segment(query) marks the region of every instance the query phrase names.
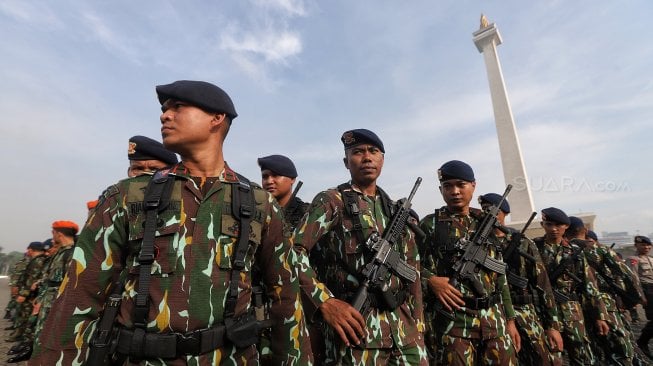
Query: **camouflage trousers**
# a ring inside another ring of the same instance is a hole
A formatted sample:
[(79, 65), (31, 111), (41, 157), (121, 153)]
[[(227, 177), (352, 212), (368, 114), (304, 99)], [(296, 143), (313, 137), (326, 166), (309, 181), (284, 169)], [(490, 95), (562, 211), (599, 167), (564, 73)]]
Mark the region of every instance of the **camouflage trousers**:
[(324, 365), (360, 366), (371, 365), (393, 365), (428, 366), (428, 358), (425, 347), (414, 345), (401, 348), (397, 347), (389, 348), (369, 348), (347, 347), (340, 341), (339, 336), (332, 331), (327, 331), (325, 334), (325, 358)]
[(37, 357), (41, 349), (41, 342), (39, 337), (43, 328), (43, 326), (51, 308), (51, 306), (46, 306), (43, 304), (40, 309), (36, 322), (36, 326), (34, 327), (33, 336), (33, 350), (32, 357)]
[(569, 359), (571, 365), (595, 365), (594, 356), (590, 345), (590, 341), (587, 335), (584, 316), (579, 302), (573, 301), (563, 302), (558, 304), (562, 320), (563, 328), (561, 333), (563, 338), (564, 348), (567, 352)]
[(543, 365), (560, 366), (564, 363), (559, 353), (551, 353), (547, 344), (546, 335), (533, 305), (524, 305), (522, 306), (515, 306), (516, 318), (516, 326), (521, 337), (521, 349), (517, 356), (520, 364), (525, 365)]
[[(118, 364), (122, 366), (228, 366), (264, 366), (265, 364), (259, 362), (258, 353), (255, 346), (251, 346), (243, 349), (237, 349), (234, 347), (223, 347), (199, 356), (185, 356), (175, 359), (151, 359), (139, 361), (129, 360)], [(87, 348), (80, 350), (71, 350), (57, 351), (45, 348), (38, 356), (32, 356), (28, 362), (28, 366), (59, 366), (82, 365), (86, 364)], [(279, 360), (272, 363), (278, 364)]]
[(630, 332), (626, 326), (621, 315), (618, 311), (608, 311), (608, 318), (606, 320), (610, 328), (610, 330), (607, 336), (601, 336), (597, 334), (594, 327), (590, 327), (589, 336), (595, 345), (600, 348), (600, 352), (604, 357), (606, 363), (610, 365), (631, 366), (633, 363), (634, 351), (633, 344), (631, 341)]
[(33, 307), (31, 300), (26, 300), (22, 303), (18, 303), (16, 309), (16, 314), (14, 320), (14, 328), (22, 335), (27, 327), (28, 327), (28, 323)]
[(401, 365), (410, 366), (414, 365), (427, 366), (428, 364), (426, 353), (423, 348), (416, 346), (402, 348), (395, 348), (367, 349), (352, 347), (345, 347), (341, 349), (337, 359), (330, 359), (327, 355), (326, 365), (360, 366), (369, 365), (388, 365), (399, 366)]
[(508, 366), (517, 365), (517, 360), (512, 342), (508, 336), (488, 339), (475, 339), (454, 337), (448, 335), (444, 335), (439, 339), (438, 350), (438, 356), (435, 364), (440, 365), (464, 366), (471, 365), (495, 365)]

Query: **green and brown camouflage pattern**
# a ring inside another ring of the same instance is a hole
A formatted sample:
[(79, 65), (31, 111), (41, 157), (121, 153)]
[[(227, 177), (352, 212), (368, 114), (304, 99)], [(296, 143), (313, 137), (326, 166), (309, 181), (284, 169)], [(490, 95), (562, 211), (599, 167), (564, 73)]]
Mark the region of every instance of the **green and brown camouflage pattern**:
[[(568, 274), (563, 274), (551, 283), (552, 288), (568, 296), (580, 296), (579, 301), (558, 302), (558, 312), (563, 326), (561, 333), (563, 337), (564, 347), (572, 364), (594, 364), (595, 358), (590, 346), (586, 323), (598, 320), (608, 320), (608, 313), (606, 307), (602, 300), (595, 274), (589, 265), (583, 251), (568, 268), (569, 271), (580, 279), (583, 283), (576, 283)], [(549, 243), (543, 238), (536, 238), (535, 240), (549, 275), (554, 271), (562, 260), (573, 254), (574, 250), (569, 242), (564, 238), (560, 244)], [(587, 320), (583, 313), (583, 306), (587, 311)]]
[[(433, 214), (428, 215), (421, 220), (420, 227), (426, 235), (419, 243), (420, 255), (422, 259), (421, 272), (426, 311), (425, 316), (429, 325), (429, 331), (435, 332), (436, 345), (427, 344), (431, 354), (437, 355), (436, 362), (440, 364), (469, 365), (491, 363), (498, 359), (498, 364), (507, 365), (516, 364), (514, 347), (506, 329), (506, 319), (515, 319), (515, 312), (511, 301), (509, 289), (505, 275), (489, 271), (481, 267), (478, 273), (478, 278), (489, 295), (499, 294), (501, 300), (486, 309), (473, 310), (463, 307), (445, 316), (438, 301), (428, 286), (427, 281), (431, 276), (450, 277), (455, 275), (452, 270), (453, 265), (464, 252), (452, 247), (461, 238), (471, 239), (482, 218), (481, 210), (471, 209), (469, 215), (452, 214), (446, 207), (442, 207)], [(501, 245), (494, 236), (490, 236), (494, 244), (487, 246), (488, 255), (498, 259), (502, 259), (499, 252)], [(479, 297), (468, 283), (460, 282), (457, 287), (464, 297)], [(447, 242), (439, 243), (438, 222), (446, 222), (448, 227)], [(490, 344), (496, 347), (497, 354), (491, 356), (477, 350), (489, 348)]]
[(52, 306), (52, 304), (58, 293), (59, 286), (63, 282), (68, 266), (72, 258), (73, 245), (60, 247), (49, 259), (40, 282), (39, 291), (36, 302), (40, 304), (40, 307), (34, 331), (33, 357), (37, 357), (41, 349), (40, 335), (42, 331), (45, 322)]
[[(231, 196), (234, 185), (239, 183), (239, 177), (227, 166), (210, 188), (205, 180), (193, 179), (182, 163), (172, 168), (169, 176), (174, 178), (171, 200), (166, 209), (159, 213), (155, 242), (155, 258), (151, 273), (148, 332), (163, 333), (175, 332), (183, 333), (224, 324), (224, 308), (231, 276), (233, 251), (238, 238), (239, 222), (231, 215)], [(144, 212), (142, 202), (150, 176), (144, 175), (120, 181), (107, 189), (80, 234), (69, 269), (47, 319), (41, 339), (44, 349), (37, 364), (50, 365), (80, 365), (87, 355), (88, 343), (112, 284), (124, 272), (127, 278), (117, 321), (122, 327), (133, 328), (132, 316), (138, 280), (139, 265), (137, 259), (143, 235)], [(245, 271), (241, 273), (235, 316), (245, 315), (251, 304), (251, 267), (258, 266), (272, 302), (270, 313), (276, 324), (272, 330), (273, 364), (302, 365), (311, 364), (310, 351), (299, 294), (299, 283), (294, 269), (290, 243), (283, 238), (283, 222), (279, 207), (271, 196), (252, 183), (256, 207), (250, 230), (250, 245), (245, 260)], [(228, 343), (214, 351), (197, 356), (186, 356), (172, 360), (142, 360), (141, 365), (258, 365), (258, 354), (254, 346), (239, 350)]]
[(25, 255), (20, 259), (16, 262), (14, 264), (12, 268), (9, 280), (8, 287), (13, 287), (17, 286), (18, 281), (23, 275), (26, 269), (30, 259), (29, 257)]
[[(635, 351), (631, 340), (634, 336), (625, 322), (619, 309), (617, 300), (619, 296), (600, 274), (597, 278), (602, 300), (608, 312), (607, 322), (610, 328), (607, 336), (598, 335), (593, 327), (590, 327), (589, 337), (601, 350), (610, 363), (616, 365), (632, 365)], [(609, 277), (624, 291), (635, 291), (640, 298), (645, 298), (637, 281), (636, 277), (629, 267), (613, 250), (606, 246), (599, 244), (595, 246), (587, 246), (584, 250), (589, 263), (598, 273), (602, 273)]]
[[(302, 287), (315, 309), (332, 296), (349, 302), (359, 286), (358, 275), (370, 257), (363, 243), (359, 243), (354, 232), (352, 219), (345, 211), (342, 194), (333, 187), (316, 195), (302, 224), (297, 228), (294, 239), (301, 264)], [(421, 285), (419, 279), (414, 284), (405, 284), (393, 274), (389, 282), (390, 290), (395, 291), (403, 287), (408, 291), (406, 301), (392, 311), (371, 307), (369, 312), (363, 315), (366, 321), (367, 335), (363, 338), (364, 349), (347, 348), (330, 326), (325, 329), (326, 364), (337, 363), (363, 365), (386, 364), (404, 364), (401, 359), (418, 357), (415, 364), (426, 364), (426, 354), (422, 332), (424, 328)], [(369, 237), (374, 231), (382, 233), (391, 218), (385, 215), (379, 193), (376, 197), (368, 197), (355, 188), (347, 188), (355, 192), (360, 212), (363, 238)], [(419, 269), (419, 259), (413, 233), (407, 229), (402, 242), (394, 244), (394, 248), (407, 263)], [(391, 354), (391, 361), (383, 360)], [(310, 252), (310, 264), (308, 258)]]
[[(516, 314), (515, 323), (521, 337), (522, 348), (517, 356), (521, 365), (562, 365), (562, 360), (558, 353), (551, 353), (547, 344), (545, 330), (552, 329), (560, 331), (562, 326), (559, 319), (557, 307), (546, 269), (535, 243), (521, 234), (518, 250), (534, 259), (534, 262), (517, 253), (511, 258), (505, 258), (507, 263), (507, 270), (513, 272), (517, 275), (528, 280), (528, 285), (524, 290), (509, 283), (514, 310)], [(514, 240), (516, 233), (508, 232), (506, 235), (498, 238), (503, 244), (504, 250)], [(531, 303), (519, 303), (519, 297), (530, 298)]]

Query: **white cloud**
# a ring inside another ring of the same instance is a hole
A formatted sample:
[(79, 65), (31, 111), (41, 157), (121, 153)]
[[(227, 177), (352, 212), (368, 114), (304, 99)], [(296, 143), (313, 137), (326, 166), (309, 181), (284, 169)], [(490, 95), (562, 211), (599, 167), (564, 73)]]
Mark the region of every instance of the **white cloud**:
[(306, 10), (304, 5), (304, 1), (300, 0), (254, 0), (255, 4), (262, 7), (278, 9), (286, 13), (286, 16), (306, 16)]

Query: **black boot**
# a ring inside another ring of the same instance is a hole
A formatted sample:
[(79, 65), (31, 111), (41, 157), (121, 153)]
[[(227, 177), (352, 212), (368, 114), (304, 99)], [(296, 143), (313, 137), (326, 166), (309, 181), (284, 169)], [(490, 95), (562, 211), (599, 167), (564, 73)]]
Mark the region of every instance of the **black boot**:
[(649, 341), (653, 338), (653, 321), (649, 321), (642, 330), (639, 338), (636, 342), (639, 347), (648, 358), (653, 358), (648, 345)]
[(4, 328), (4, 330), (14, 330), (15, 328), (13, 324), (9, 326)]
[(5, 315), (4, 315), (3, 319), (11, 319), (11, 311), (10, 309), (6, 309), (5, 311)]
[(26, 349), (31, 346), (30, 345), (28, 342), (23, 342), (13, 346), (7, 353), (7, 355), (12, 355), (21, 353), (24, 349)]
[(29, 360), (31, 356), (32, 352), (32, 346), (28, 344), (28, 347), (22, 351), (23, 352), (17, 354), (13, 357), (7, 360), (7, 363), (14, 363)]

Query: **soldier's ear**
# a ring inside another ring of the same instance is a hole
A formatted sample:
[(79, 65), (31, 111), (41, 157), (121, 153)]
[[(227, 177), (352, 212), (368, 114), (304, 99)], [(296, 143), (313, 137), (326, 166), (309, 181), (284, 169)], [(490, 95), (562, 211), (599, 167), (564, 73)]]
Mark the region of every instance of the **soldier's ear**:
[(343, 160), (343, 162), (347, 170), (348, 169), (349, 171), (349, 166), (347, 157), (344, 157)]

